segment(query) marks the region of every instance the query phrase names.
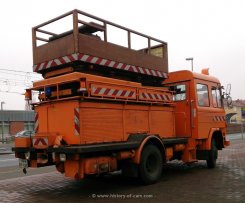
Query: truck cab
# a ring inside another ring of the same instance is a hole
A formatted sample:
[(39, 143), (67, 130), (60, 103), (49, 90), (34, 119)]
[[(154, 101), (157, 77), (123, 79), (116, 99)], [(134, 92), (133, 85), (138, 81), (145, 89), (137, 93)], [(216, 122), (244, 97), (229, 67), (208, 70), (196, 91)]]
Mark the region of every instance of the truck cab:
[(169, 72), (169, 78), (164, 81), (164, 85), (169, 86), (171, 90), (175, 92), (173, 98), (175, 105), (175, 123), (176, 137), (186, 137), (194, 140), (197, 145), (197, 149), (196, 158), (207, 160), (208, 155), (207, 151), (212, 149), (212, 139), (218, 149), (222, 149), (226, 145), (228, 145), (228, 141), (225, 140), (226, 127), (225, 114), (222, 98), (221, 86), (220, 81), (216, 78), (207, 74), (200, 74), (185, 70), (182, 71)]

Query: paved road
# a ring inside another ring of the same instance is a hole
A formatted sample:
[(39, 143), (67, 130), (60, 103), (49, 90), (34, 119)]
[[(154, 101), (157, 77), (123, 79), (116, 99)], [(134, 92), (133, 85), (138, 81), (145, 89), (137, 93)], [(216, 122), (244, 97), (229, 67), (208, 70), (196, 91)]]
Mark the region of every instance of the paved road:
[[(43, 168), (28, 168), (27, 173), (28, 174), (24, 174), (22, 170), (17, 166), (7, 166), (9, 167), (4, 167), (0, 168), (0, 181), (16, 178), (28, 178), (28, 176), (32, 176), (34, 175), (46, 173), (51, 172), (57, 171), (56, 170), (54, 166), (45, 167)], [(1, 195), (0, 197), (0, 203), (1, 201)], [(0, 185), (0, 189), (1, 191), (1, 187)]]
[(228, 139), (232, 140), (241, 139), (245, 139), (245, 133), (237, 133), (233, 134), (229, 134), (227, 135)]
[(216, 169), (211, 170), (206, 168), (206, 163), (202, 161), (191, 166), (187, 166), (179, 162), (173, 162), (164, 167), (162, 179), (156, 184), (148, 186), (142, 186), (135, 180), (115, 175), (97, 178), (90, 178), (83, 181), (75, 181), (56, 172), (44, 172), (41, 174), (25, 177), (13, 178), (5, 180), (0, 180), (0, 202), (24, 202), (39, 203), (43, 202), (47, 203), (76, 202), (113, 202), (117, 201), (138, 202), (147, 202), (182, 203), (240, 203), (245, 202), (245, 140), (234, 140), (232, 146), (222, 151), (219, 155), (219, 160)]
[(18, 159), (16, 159), (14, 154), (4, 154), (0, 156), (0, 168), (4, 167), (13, 166), (18, 166)]

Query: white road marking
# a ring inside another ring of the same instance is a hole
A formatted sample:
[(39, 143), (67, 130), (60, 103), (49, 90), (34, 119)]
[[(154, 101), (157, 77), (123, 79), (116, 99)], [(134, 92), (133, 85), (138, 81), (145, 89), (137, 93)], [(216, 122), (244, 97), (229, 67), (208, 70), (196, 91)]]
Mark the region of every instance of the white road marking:
[(13, 161), (18, 161), (18, 159), (3, 159), (5, 160), (0, 160), (0, 162)]

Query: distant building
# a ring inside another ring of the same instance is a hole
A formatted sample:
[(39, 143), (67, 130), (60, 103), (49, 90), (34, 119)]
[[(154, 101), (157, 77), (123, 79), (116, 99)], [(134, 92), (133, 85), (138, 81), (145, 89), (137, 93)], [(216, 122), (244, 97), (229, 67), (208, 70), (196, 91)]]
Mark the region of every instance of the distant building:
[(226, 105), (225, 108), (227, 121), (230, 123), (235, 122), (240, 123), (245, 121), (245, 100), (241, 100), (237, 99), (239, 100), (234, 100), (232, 103), (232, 108), (228, 108)]
[(10, 110), (1, 110), (0, 113), (0, 134), (9, 135), (14, 135), (18, 132), (24, 130), (33, 130), (34, 128), (34, 111)]

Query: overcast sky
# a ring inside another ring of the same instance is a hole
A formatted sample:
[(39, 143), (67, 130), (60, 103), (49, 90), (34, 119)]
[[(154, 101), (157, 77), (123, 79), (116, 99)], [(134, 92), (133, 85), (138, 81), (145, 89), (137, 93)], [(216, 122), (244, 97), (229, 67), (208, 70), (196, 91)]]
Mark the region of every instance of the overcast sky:
[[(202, 68), (210, 68), (210, 74), (219, 78), (224, 86), (231, 83), (232, 87), (232, 95), (233, 99), (245, 99), (245, 57), (245, 0), (149, 0), (125, 0), (121, 1), (109, 0), (55, 0), (29, 1), (9, 0), (1, 2), (0, 11), (0, 24), (1, 28), (0, 37), (0, 69), (11, 69), (30, 72), (32, 71), (32, 49), (31, 28), (36, 25), (76, 8), (83, 11), (154, 37), (162, 40), (168, 42), (169, 58), (169, 71), (174, 71), (184, 69), (191, 69), (191, 64), (185, 58), (190, 57), (194, 57), (194, 71), (200, 72)], [(24, 97), (19, 94), (13, 93), (0, 93), (0, 101), (5, 101), (4, 109), (24, 109)], [(14, 76), (0, 72), (0, 91), (24, 92), (18, 84), (4, 86), (4, 79)], [(34, 80), (34, 74), (24, 80)], [(15, 76), (16, 81), (18, 80), (22, 81), (21, 76)]]

